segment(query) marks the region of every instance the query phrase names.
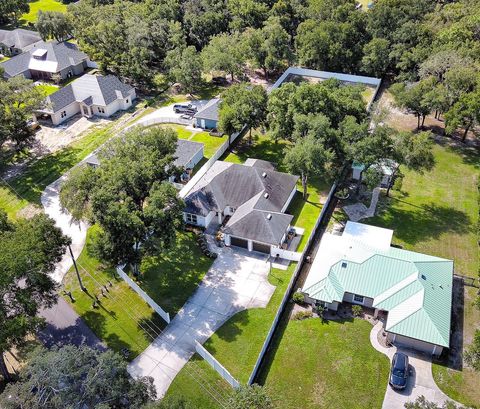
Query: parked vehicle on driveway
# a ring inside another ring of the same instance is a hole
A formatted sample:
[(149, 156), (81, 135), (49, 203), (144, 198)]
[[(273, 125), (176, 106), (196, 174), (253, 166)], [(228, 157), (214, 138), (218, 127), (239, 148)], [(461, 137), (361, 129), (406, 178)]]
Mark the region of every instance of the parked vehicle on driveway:
[(409, 373), (409, 365), (408, 356), (402, 353), (398, 352), (394, 354), (392, 361), (390, 375), (389, 383), (393, 389), (401, 390), (405, 388), (407, 384)]
[(197, 112), (197, 108), (193, 105), (191, 104), (175, 104), (173, 107), (175, 113), (180, 114), (189, 114), (193, 115)]

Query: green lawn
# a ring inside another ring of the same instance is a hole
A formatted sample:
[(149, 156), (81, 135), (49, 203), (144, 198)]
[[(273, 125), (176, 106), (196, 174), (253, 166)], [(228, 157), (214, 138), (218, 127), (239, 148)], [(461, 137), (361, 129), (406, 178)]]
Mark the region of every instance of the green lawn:
[(6, 211), (10, 218), (14, 219), (18, 216), (17, 213), (29, 205), (39, 205), (41, 194), (46, 187), (87, 156), (95, 149), (112, 137), (112, 129), (115, 123), (110, 123), (105, 126), (96, 127), (88, 132), (84, 137), (64, 148), (54, 153), (47, 155), (41, 159), (34, 162), (18, 177), (11, 180), (7, 184), (3, 182), (0, 185), (0, 207)]
[[(67, 274), (64, 280), (65, 289), (72, 292), (76, 301), (70, 304), (100, 339), (104, 340), (109, 347), (116, 351), (120, 351), (124, 348), (128, 348), (131, 352), (130, 360), (143, 351), (152, 341), (159, 329), (165, 327), (165, 322), (120, 278), (116, 278), (113, 269), (104, 268), (101, 264), (91, 253), (91, 247), (92, 241), (99, 230), (97, 226), (93, 226), (88, 230), (87, 243), (77, 261), (82, 279), (85, 286), (88, 290), (87, 294), (81, 291), (73, 268), (73, 266)], [(100, 285), (106, 284), (110, 280), (113, 285), (109, 290), (107, 297), (101, 297)], [(92, 308), (93, 299), (94, 295), (100, 295), (101, 308)], [(69, 297), (65, 296), (66, 300), (70, 302)], [(152, 325), (149, 320), (154, 320)]]
[(142, 262), (140, 270), (143, 274), (137, 281), (143, 290), (173, 317), (194, 292), (206, 273), (212, 265), (213, 260), (203, 255), (199, 246), (193, 233), (181, 232), (177, 234), (177, 242), (174, 248), (158, 256), (152, 257), (145, 257)]
[(54, 93), (58, 91), (60, 88), (56, 86), (48, 84), (40, 84), (42, 85), (37, 85), (37, 88), (42, 91), (45, 96), (45, 97)]
[(37, 14), (39, 10), (45, 11), (49, 11), (66, 12), (67, 6), (60, 1), (54, 0), (36, 0), (38, 1), (33, 1), (29, 3), (30, 9), (29, 13), (23, 15), (20, 19), (30, 23), (35, 23), (37, 19)]
[(389, 366), (388, 358), (374, 349), (370, 343), (369, 336), (372, 326), (368, 321), (358, 319), (339, 322), (333, 321), (322, 322), (318, 317), (300, 321), (281, 322), (281, 330), (272, 345), (270, 365), (261, 379), (276, 402), (276, 407), (290, 409), (300, 406), (305, 409), (324, 408), (350, 408), (354, 409), (381, 408), (388, 380)]
[[(112, 269), (103, 268), (101, 264), (92, 254), (92, 242), (99, 229), (96, 225), (88, 230), (87, 243), (78, 260), (81, 273), (90, 294), (84, 294), (80, 289), (73, 268), (69, 272), (65, 280), (66, 289), (74, 288), (73, 294), (77, 301), (72, 305), (93, 331), (111, 347), (118, 351), (125, 347), (132, 351), (132, 358), (145, 349), (159, 333), (166, 324), (121, 278), (117, 278)], [(201, 252), (192, 233), (178, 233), (177, 242), (173, 249), (160, 256), (144, 258), (141, 267), (142, 277), (136, 281), (153, 299), (173, 317), (193, 293), (214, 260), (205, 257)], [(100, 293), (99, 285), (109, 280), (113, 283), (107, 298), (102, 298), (102, 309), (92, 309), (93, 296)], [(153, 325), (147, 320), (154, 320)]]
[[(405, 248), (454, 260), (456, 273), (476, 277), (479, 270), (479, 259), (477, 230), (479, 209), (477, 184), (480, 166), (478, 152), (465, 148), (436, 145), (434, 149), (436, 164), (433, 170), (422, 175), (412, 172), (404, 171), (405, 175), (401, 192), (394, 191), (391, 199), (383, 199), (381, 204), (384, 210), (378, 216), (366, 222), (394, 229), (394, 242), (401, 245)], [(480, 374), (466, 368), (456, 370), (448, 367), (445, 360), (433, 365), (434, 377), (439, 387), (452, 398), (468, 405), (477, 405), (480, 401)], [(464, 346), (468, 345), (475, 329), (480, 327), (480, 312), (471, 305), (477, 293), (474, 288), (465, 287), (463, 320)]]
[[(234, 377), (242, 383), (246, 383), (252, 371), (264, 341), (296, 265), (293, 262), (287, 270), (273, 269), (268, 278), (270, 283), (276, 286), (275, 292), (266, 308), (258, 308), (241, 311), (231, 318), (205, 342), (204, 346), (227, 368)], [(190, 396), (205, 395), (200, 386), (193, 384), (185, 368), (183, 368), (176, 377), (168, 391), (167, 396), (182, 394), (183, 386), (191, 384), (191, 391)], [(202, 397), (195, 407), (199, 409), (207, 409), (216, 406), (207, 395)], [(213, 376), (214, 369), (206, 367), (206, 372)]]
[(212, 136), (207, 133), (209, 132), (200, 132), (194, 134), (190, 140), (195, 142), (204, 143), (204, 156), (208, 158), (212, 157), (222, 144), (227, 140), (227, 136), (219, 137)]

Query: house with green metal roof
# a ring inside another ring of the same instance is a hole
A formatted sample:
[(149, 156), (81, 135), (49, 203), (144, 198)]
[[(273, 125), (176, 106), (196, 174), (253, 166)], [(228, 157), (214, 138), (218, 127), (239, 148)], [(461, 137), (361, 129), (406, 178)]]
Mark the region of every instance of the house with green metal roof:
[(302, 290), (308, 302), (323, 305), (330, 310), (336, 311), (340, 303), (347, 302), (361, 305), (374, 309), (375, 318), (381, 310), (387, 316), (384, 324), (388, 340), (393, 343), (437, 355), (441, 353), (444, 347), (448, 348), (450, 343), (450, 334), (453, 278), (453, 261), (397, 248), (391, 246), (392, 230), (352, 222), (348, 222), (342, 235), (324, 234), (308, 276)]

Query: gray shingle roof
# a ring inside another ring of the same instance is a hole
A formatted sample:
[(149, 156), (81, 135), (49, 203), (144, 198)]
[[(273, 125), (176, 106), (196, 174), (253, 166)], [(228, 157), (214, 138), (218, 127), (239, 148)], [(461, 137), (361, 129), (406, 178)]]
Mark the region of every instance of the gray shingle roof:
[(67, 106), (76, 101), (85, 103), (89, 105), (107, 106), (118, 98), (122, 99), (127, 97), (134, 88), (127, 84), (122, 83), (118, 78), (112, 75), (104, 76), (99, 76), (86, 74), (77, 79), (67, 86), (54, 93), (47, 97), (47, 104), (53, 112), (57, 112)]
[(203, 107), (203, 109), (198, 112), (194, 115), (194, 119), (195, 118), (219, 121), (218, 120), (218, 111), (220, 100), (219, 98), (215, 98), (211, 100)]
[(179, 139), (177, 143), (177, 148), (174, 155), (176, 158), (173, 165), (180, 167), (185, 167), (193, 158), (199, 151), (203, 151), (204, 144), (200, 143), (181, 139)]
[(13, 30), (0, 30), (0, 43), (1, 43), (8, 47), (13, 47), (18, 49), (22, 49), (34, 43), (42, 40), (38, 32), (18, 28)]
[[(268, 169), (217, 161), (196, 185), (185, 199), (186, 207), (185, 212), (206, 216), (210, 211), (222, 211), (228, 206), (235, 207), (236, 211), (225, 227), (225, 232), (235, 236), (271, 244), (278, 244), (292, 219), (292, 216), (280, 213), (296, 185), (298, 177)], [(266, 218), (270, 213), (272, 218)]]
[[(58, 43), (55, 41), (44, 42), (40, 41), (26, 47), (24, 53), (20, 54), (1, 64), (5, 71), (6, 75), (12, 77), (23, 73), (33, 66), (36, 70), (48, 72), (57, 73), (67, 68), (72, 67), (88, 59), (87, 55), (78, 49), (76, 45), (71, 43), (65, 42)], [(38, 50), (46, 50), (45, 57), (38, 59), (33, 58), (33, 53)]]

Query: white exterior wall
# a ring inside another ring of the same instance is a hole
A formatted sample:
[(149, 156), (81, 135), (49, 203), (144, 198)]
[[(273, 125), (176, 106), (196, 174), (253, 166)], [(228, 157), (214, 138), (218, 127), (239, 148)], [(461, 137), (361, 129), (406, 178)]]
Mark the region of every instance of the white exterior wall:
[(282, 209), (281, 212), (284, 213), (287, 209), (297, 190), (296, 186), (295, 186), (290, 195), (288, 199)]
[[(206, 216), (197, 215), (197, 224), (198, 226), (207, 227), (210, 223), (215, 215), (215, 212), (211, 212)], [(184, 212), (183, 214), (183, 218), (184, 222), (187, 222), (186, 215), (188, 213)]]
[[(62, 123), (70, 118), (80, 112), (80, 104), (77, 102), (75, 102), (57, 112), (53, 114), (51, 114), (51, 118), (53, 125), (58, 125)], [(64, 111), (66, 112), (66, 116), (62, 118), (60, 114)]]
[(430, 355), (439, 355), (443, 352), (443, 347), (436, 345), (420, 340), (389, 332), (387, 335), (387, 340), (395, 345), (399, 345), (403, 347), (410, 348), (420, 351), (424, 352)]
[(198, 151), (196, 155), (189, 161), (185, 167), (185, 168), (189, 168), (193, 169), (197, 163), (198, 164), (203, 158), (204, 156), (203, 147), (202, 150)]
[(224, 209), (223, 214), (226, 216), (231, 216), (235, 213), (230, 210), (230, 206), (228, 206)]

